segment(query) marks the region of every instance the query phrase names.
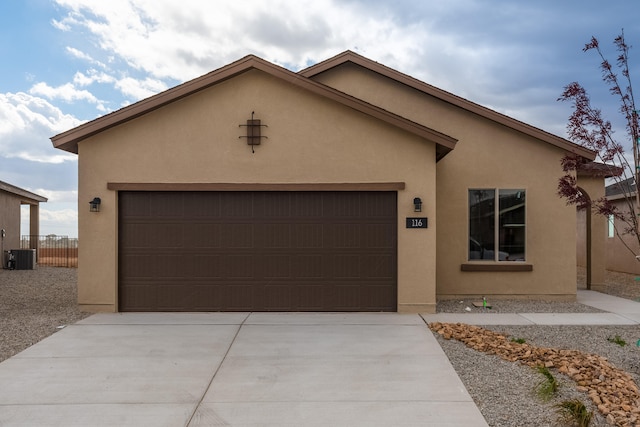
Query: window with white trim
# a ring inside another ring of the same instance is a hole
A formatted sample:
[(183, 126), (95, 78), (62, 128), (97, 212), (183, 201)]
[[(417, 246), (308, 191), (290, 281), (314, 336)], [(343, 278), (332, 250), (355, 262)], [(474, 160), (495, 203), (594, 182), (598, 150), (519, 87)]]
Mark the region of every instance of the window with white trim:
[(468, 257), (469, 261), (525, 261), (526, 233), (525, 210), (526, 193), (524, 189), (470, 189), (468, 193), (469, 211), (469, 238)]

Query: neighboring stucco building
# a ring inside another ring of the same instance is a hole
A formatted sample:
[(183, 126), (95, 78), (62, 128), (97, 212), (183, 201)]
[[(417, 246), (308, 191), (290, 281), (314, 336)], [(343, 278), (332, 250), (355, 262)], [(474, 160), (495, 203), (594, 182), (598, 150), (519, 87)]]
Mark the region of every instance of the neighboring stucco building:
[[(47, 201), (47, 198), (28, 191), (5, 182), (0, 181), (0, 240), (2, 244), (2, 259), (4, 263), (4, 251), (15, 249), (20, 249), (21, 205), (28, 205), (30, 209), (29, 235), (39, 235), (39, 203)], [(38, 240), (35, 238), (34, 246)]]
[[(576, 211), (556, 195), (561, 158), (571, 151), (591, 162), (595, 154), (568, 141), (441, 90), (351, 52), (347, 52), (296, 73), (251, 56), (52, 138), (54, 146), (79, 155), (79, 302), (83, 309), (98, 311), (368, 311), (434, 312), (437, 297), (466, 296), (576, 298)], [(86, 203), (100, 198), (100, 212), (91, 212)]]
[[(606, 237), (605, 254), (605, 266), (606, 270), (636, 274), (640, 274), (640, 263), (629, 249), (638, 252), (638, 243), (637, 239), (634, 235), (624, 232), (629, 225), (616, 218), (610, 217), (606, 221), (605, 229), (603, 233)], [(636, 208), (636, 198), (635, 181), (633, 177), (607, 186), (605, 194), (607, 199), (615, 205), (619, 211), (627, 214), (631, 211), (630, 202), (635, 210)], [(578, 246), (583, 241), (584, 237), (579, 234), (578, 239)]]

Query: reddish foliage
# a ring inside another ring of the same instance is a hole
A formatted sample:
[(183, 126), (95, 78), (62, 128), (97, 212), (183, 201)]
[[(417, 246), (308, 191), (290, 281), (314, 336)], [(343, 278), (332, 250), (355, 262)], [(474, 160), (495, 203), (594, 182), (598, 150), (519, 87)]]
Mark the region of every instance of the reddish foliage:
[[(568, 119), (567, 130), (570, 140), (597, 153), (598, 160), (606, 164), (619, 166), (618, 173), (612, 165), (611, 174), (605, 175), (613, 178), (619, 184), (631, 176), (636, 178), (638, 157), (635, 144), (640, 141), (639, 111), (636, 109), (628, 65), (630, 46), (626, 44), (623, 31), (614, 41), (618, 55), (616, 64), (622, 75), (622, 82), (611, 63), (603, 55), (598, 40), (594, 37), (584, 46), (583, 51), (595, 51), (601, 60), (600, 66), (602, 77), (610, 92), (620, 100), (620, 112), (625, 119), (627, 135), (634, 147), (634, 159), (631, 165), (625, 156), (623, 146), (615, 138), (611, 122), (603, 118), (601, 110), (593, 107), (589, 96), (584, 87), (577, 82), (573, 82), (566, 86), (558, 100), (572, 102), (573, 112)], [(565, 175), (559, 179), (558, 194), (570, 204), (574, 204), (579, 208), (591, 208), (596, 214), (608, 216), (612, 215), (624, 223), (624, 230), (615, 230), (619, 235), (627, 233), (635, 235), (640, 248), (640, 233), (638, 229), (638, 218), (634, 201), (637, 188), (635, 183), (623, 190), (626, 208), (622, 211), (605, 198), (591, 200), (578, 188), (575, 176), (585, 162), (575, 155), (567, 155), (561, 162)], [(629, 248), (635, 254), (639, 250)]]

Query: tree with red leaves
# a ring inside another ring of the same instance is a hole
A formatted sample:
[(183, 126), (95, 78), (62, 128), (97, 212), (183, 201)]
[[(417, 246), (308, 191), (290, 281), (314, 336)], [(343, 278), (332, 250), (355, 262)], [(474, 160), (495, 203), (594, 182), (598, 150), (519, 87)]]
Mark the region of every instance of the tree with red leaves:
[[(573, 112), (569, 118), (567, 127), (569, 139), (576, 143), (597, 153), (597, 161), (606, 165), (602, 170), (602, 176), (612, 177), (625, 201), (623, 210), (603, 197), (592, 201), (578, 189), (576, 173), (586, 165), (583, 160), (574, 155), (568, 155), (561, 161), (565, 175), (559, 180), (558, 194), (567, 200), (567, 204), (574, 204), (579, 208), (590, 208), (597, 214), (608, 216), (613, 215), (624, 226), (615, 228), (616, 234), (629, 250), (637, 259), (640, 252), (640, 233), (637, 212), (640, 200), (638, 189), (640, 166), (638, 147), (640, 142), (639, 111), (636, 109), (629, 70), (629, 54), (630, 46), (625, 42), (624, 31), (614, 41), (618, 54), (616, 65), (621, 77), (604, 55), (596, 38), (592, 37), (590, 43), (586, 44), (582, 51), (595, 51), (601, 60), (600, 66), (603, 80), (608, 87), (611, 94), (620, 99), (620, 111), (626, 123), (626, 133), (633, 146), (633, 158), (632, 162), (625, 155), (623, 145), (615, 139), (611, 122), (603, 118), (601, 110), (592, 106), (590, 98), (583, 86), (576, 82), (568, 84), (558, 100), (572, 102)], [(621, 235), (633, 235), (638, 243), (632, 247), (623, 240)]]

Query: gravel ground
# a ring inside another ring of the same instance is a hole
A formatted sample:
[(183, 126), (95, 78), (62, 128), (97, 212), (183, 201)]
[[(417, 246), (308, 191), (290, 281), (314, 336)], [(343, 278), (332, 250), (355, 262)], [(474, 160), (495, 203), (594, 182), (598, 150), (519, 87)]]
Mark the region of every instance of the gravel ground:
[(71, 324), (89, 315), (78, 310), (77, 305), (77, 269), (39, 266), (33, 270), (0, 270), (0, 361), (3, 361), (57, 331), (60, 326)]
[[(507, 362), (496, 356), (478, 352), (454, 340), (446, 341), (439, 334), (434, 334), (475, 402), (490, 426), (500, 427), (561, 426), (554, 406), (561, 401), (578, 398), (595, 413), (591, 426), (609, 426), (605, 419), (592, 404), (587, 394), (577, 391), (574, 381), (558, 372), (552, 372), (561, 385), (557, 396), (546, 402), (537, 397), (535, 390), (543, 377), (533, 369), (518, 363)], [(636, 383), (640, 386), (640, 348), (636, 344), (640, 338), (640, 327), (636, 326), (482, 326), (487, 329), (505, 334), (515, 339), (522, 338), (529, 344), (541, 347), (572, 349), (605, 357), (615, 366), (631, 374)], [(579, 313), (600, 312), (600, 310), (576, 303), (510, 300), (496, 300), (487, 302), (492, 305), (490, 312), (514, 313), (521, 312), (553, 312)], [(607, 272), (605, 279), (606, 293), (637, 301), (640, 297), (640, 284), (635, 275)], [(483, 309), (473, 307), (472, 303), (479, 299), (439, 301), (437, 311), (461, 313), (468, 307), (477, 312)], [(628, 343), (623, 347), (608, 340), (618, 336)], [(585, 289), (584, 280), (579, 271), (578, 288)]]
[[(559, 395), (546, 403), (536, 395), (535, 389), (542, 379), (541, 375), (530, 368), (470, 349), (460, 342), (444, 340), (436, 334), (437, 339), (490, 426), (502, 427), (529, 426), (559, 426), (558, 416), (553, 405), (563, 400), (577, 398), (593, 408), (587, 396), (577, 391), (572, 380), (558, 373), (553, 373), (561, 384)], [(4, 360), (57, 331), (60, 326), (71, 324), (89, 315), (78, 310), (76, 305), (77, 283), (77, 269), (39, 266), (34, 270), (0, 270), (0, 361)], [(515, 338), (523, 338), (528, 343), (536, 346), (574, 349), (607, 357), (613, 365), (630, 373), (640, 385), (640, 347), (635, 346), (640, 337), (640, 326), (484, 326), (489, 329), (501, 332)], [(488, 302), (493, 305), (491, 312), (598, 312), (599, 310), (576, 303), (529, 301), (497, 300)], [(606, 280), (608, 293), (634, 300), (640, 298), (640, 282), (632, 275), (609, 273)], [(439, 301), (438, 312), (463, 312), (473, 301), (469, 300)], [(594, 410), (595, 416), (591, 426), (607, 426), (605, 419)], [(607, 340), (618, 335), (628, 343), (624, 348)], [(578, 275), (578, 287), (584, 288)]]

